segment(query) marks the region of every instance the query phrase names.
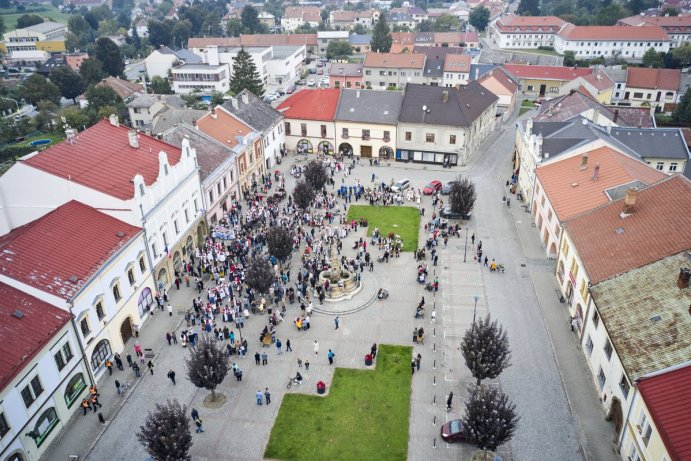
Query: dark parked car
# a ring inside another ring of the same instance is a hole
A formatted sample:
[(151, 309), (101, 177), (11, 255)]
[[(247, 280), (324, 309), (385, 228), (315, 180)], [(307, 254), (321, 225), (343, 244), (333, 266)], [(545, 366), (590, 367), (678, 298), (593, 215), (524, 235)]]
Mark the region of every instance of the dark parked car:
[(462, 442), (466, 441), (465, 433), (464, 433), (462, 420), (458, 419), (449, 421), (444, 424), (441, 429), (441, 436), (444, 441), (449, 442)]
[(440, 193), (443, 195), (449, 195), (451, 191), (453, 186), (458, 182), (456, 181), (449, 181), (441, 188)]
[(442, 218), (451, 219), (457, 219), (470, 220), (472, 215), (468, 214), (459, 213), (452, 211), (452, 210), (450, 206), (447, 206), (442, 210), (441, 215)]

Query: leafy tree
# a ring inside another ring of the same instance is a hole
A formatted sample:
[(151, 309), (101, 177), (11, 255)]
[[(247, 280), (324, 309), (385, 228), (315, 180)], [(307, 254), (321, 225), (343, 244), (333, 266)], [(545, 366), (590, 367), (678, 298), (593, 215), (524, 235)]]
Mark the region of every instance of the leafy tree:
[(186, 407), (182, 405), (176, 400), (169, 400), (165, 403), (156, 403), (154, 410), (149, 413), (144, 423), (136, 434), (137, 438), (154, 461), (190, 461), (191, 457), (188, 453), (193, 443)]
[(670, 53), (673, 57), (678, 63), (680, 67), (686, 67), (691, 65), (691, 43), (687, 42), (678, 47), (672, 49)]
[(42, 131), (53, 131), (54, 127), (52, 122), (55, 118), (55, 115), (59, 107), (52, 102), (44, 100), (38, 103), (37, 106), (38, 113), (35, 118), (36, 128)]
[(303, 23), (295, 29), (295, 33), (298, 34), (316, 34), (317, 30), (308, 23)]
[(292, 254), (293, 248), (293, 238), (289, 228), (276, 226), (270, 228), (266, 236), (268, 245), (269, 253), (280, 261), (283, 261)]
[(21, 29), (35, 25), (40, 24), (44, 22), (42, 17), (37, 15), (29, 14), (25, 14), (17, 18), (16, 25), (16, 29)]
[(228, 20), (226, 24), (226, 35), (233, 37), (238, 37), (242, 34), (243, 30), (243, 25), (240, 20), (236, 18), (231, 18), (233, 19)]
[(627, 4), (626, 3), (627, 8), (633, 15), (637, 15), (646, 10), (650, 8), (657, 8), (658, 4), (657, 0), (629, 0)]
[(675, 8), (671, 7), (666, 7), (662, 10), (661, 15), (663, 16), (667, 16), (674, 17), (679, 16), (679, 10)]
[(81, 76), (66, 64), (52, 69), (50, 73), (50, 81), (54, 83), (59, 89), (63, 97), (67, 99), (72, 99), (76, 104), (76, 97), (84, 92), (84, 84)]
[(47, 100), (52, 102), (57, 105), (60, 103), (61, 95), (60, 91), (56, 85), (52, 83), (42, 76), (38, 74), (32, 74), (25, 82), (23, 96), (30, 104), (35, 105), (40, 101)]
[(510, 365), (510, 349), (507, 334), (496, 320), (492, 322), (489, 314), (484, 318), (474, 323), (471, 328), (466, 331), (461, 344), (461, 349), (466, 365), (479, 386), (483, 379), (495, 379), (506, 368)]
[(156, 94), (173, 94), (169, 80), (163, 78), (159, 76), (154, 76), (149, 84), (149, 87), (152, 92)]
[(198, 346), (190, 349), (190, 354), (189, 358), (185, 360), (188, 378), (197, 387), (206, 389), (211, 391), (211, 401), (217, 401), (216, 387), (221, 384), (229, 372), (229, 361), (224, 349), (220, 347), (218, 342), (207, 335), (203, 335), (199, 340)]
[(360, 35), (367, 34), (368, 32), (362, 24), (358, 23), (351, 29), (351, 33)]
[(380, 14), (379, 19), (374, 28), (371, 41), (371, 47), (372, 51), (382, 53), (388, 53), (392, 47), (393, 40), (390, 34), (390, 30), (384, 14)]
[(483, 6), (478, 8), (473, 9), (469, 16), (469, 23), (475, 28), (480, 31), (485, 31), (487, 25), (489, 21), (490, 13), (489, 9)]
[(91, 57), (83, 61), (80, 67), (79, 72), (82, 78), (85, 85), (89, 86), (97, 83), (101, 81), (106, 75), (103, 69), (102, 63), (96, 57)]
[(507, 396), (496, 387), (476, 386), (470, 390), (470, 394), (465, 406), (465, 416), (463, 420), (464, 433), (469, 441), (485, 452), (483, 459), (487, 459), (488, 450), (495, 451), (501, 445), (509, 441), (513, 436), (520, 418), (516, 413), (515, 405), (510, 402)]
[(539, 0), (521, 0), (516, 10), (516, 14), (524, 16), (540, 16), (540, 5)]
[(202, 29), (207, 12), (205, 10), (201, 5), (195, 5), (191, 6), (185, 5), (180, 7), (178, 11), (178, 16), (181, 20), (185, 20), (189, 21), (192, 26), (192, 30), (193, 36), (198, 36), (202, 34)]
[(475, 186), (468, 178), (462, 178), (458, 176), (450, 191), (449, 201), (451, 208), (454, 212), (466, 215), (470, 214), (470, 213), (473, 208), (476, 197)]
[(117, 45), (111, 40), (109, 38), (101, 37), (96, 42), (95, 57), (102, 63), (104, 72), (112, 76), (121, 76), (124, 70), (124, 61), (121, 51)]
[(87, 11), (81, 15), (85, 18), (85, 20), (90, 26), (93, 30), (98, 30), (99, 25), (99, 21), (96, 15), (89, 11)]
[(434, 21), (428, 19), (420, 21), (417, 25), (416, 24), (415, 30), (419, 32), (432, 32), (433, 30), (434, 25)]
[(243, 9), (241, 15), (241, 21), (243, 28), (244, 33), (249, 34), (253, 34), (268, 33), (268, 27), (259, 20), (258, 15), (258, 11), (254, 7), (250, 5), (246, 5)]
[(567, 67), (571, 67), (576, 66), (576, 62), (575, 53), (574, 51), (565, 51), (564, 54), (564, 58), (563, 65)]
[(663, 58), (662, 54), (657, 52), (652, 46), (645, 53), (642, 59), (642, 62), (645, 67), (658, 68), (662, 66), (663, 62)]
[(210, 11), (205, 17), (204, 22), (202, 25), (202, 31), (205, 36), (216, 37), (222, 35), (223, 31), (221, 25), (222, 15), (215, 11)]
[(254, 257), (249, 260), (245, 274), (245, 281), (249, 287), (259, 293), (267, 293), (276, 279), (275, 272), (271, 264), (266, 257)]
[(327, 47), (326, 55), (327, 59), (342, 59), (346, 58), (351, 55), (353, 51), (352, 47), (348, 41), (340, 40), (330, 41)]
[(615, 25), (618, 20), (628, 16), (629, 13), (624, 7), (617, 3), (610, 3), (610, 4), (601, 8), (597, 13), (596, 17), (596, 21), (597, 25)]
[(178, 20), (173, 27), (171, 35), (172, 35), (172, 42), (173, 46), (178, 47), (184, 47), (187, 43), (189, 39), (192, 35), (192, 26), (190, 22), (186, 20)]
[(149, 43), (157, 48), (163, 45), (169, 45), (172, 41), (172, 33), (174, 26), (171, 21), (166, 21), (150, 20), (148, 23)]
[(296, 185), (293, 191), (293, 199), (296, 205), (301, 209), (306, 210), (310, 205), (315, 196), (315, 191), (311, 185), (304, 180), (300, 180)]
[(679, 123), (684, 123), (688, 124), (691, 123), (691, 89), (687, 89), (681, 101), (672, 115), (672, 121)]
[(249, 53), (242, 47), (236, 56), (233, 61), (233, 67), (230, 85), (230, 92), (237, 94), (246, 89), (259, 97), (263, 96), (264, 92), (264, 88), (255, 64)]
[(108, 106), (113, 106), (117, 107), (123, 105), (123, 100), (113, 89), (105, 86), (91, 86), (85, 94), (90, 110), (97, 112), (102, 108)]
[(88, 113), (75, 106), (71, 106), (63, 109), (58, 113), (58, 119), (61, 123), (60, 117), (64, 117), (68, 126), (77, 129), (81, 130), (91, 125)]
[(433, 27), (433, 31), (438, 32), (447, 32), (453, 30), (458, 30), (460, 27), (460, 20), (456, 17), (449, 14), (441, 14), (435, 21)]
[(316, 191), (321, 191), (329, 179), (329, 175), (326, 169), (322, 163), (316, 160), (312, 160), (305, 166), (304, 173), (304, 178), (307, 183)]

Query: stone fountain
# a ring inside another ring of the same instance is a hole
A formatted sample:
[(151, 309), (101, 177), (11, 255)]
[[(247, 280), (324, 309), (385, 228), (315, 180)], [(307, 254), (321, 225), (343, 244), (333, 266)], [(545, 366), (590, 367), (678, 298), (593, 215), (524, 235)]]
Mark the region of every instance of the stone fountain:
[(329, 285), (329, 289), (326, 293), (325, 300), (333, 302), (350, 299), (361, 290), (362, 285), (356, 281), (354, 273), (342, 265), (340, 260), (337, 254), (332, 254), (328, 270), (321, 272), (319, 276), (319, 283), (323, 286), (328, 279)]

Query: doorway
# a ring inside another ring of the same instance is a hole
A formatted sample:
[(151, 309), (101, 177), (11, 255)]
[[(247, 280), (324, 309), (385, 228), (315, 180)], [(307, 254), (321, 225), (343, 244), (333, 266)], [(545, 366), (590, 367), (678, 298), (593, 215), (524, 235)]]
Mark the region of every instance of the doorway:
[(129, 339), (133, 336), (132, 328), (132, 324), (129, 316), (125, 319), (124, 319), (121, 325), (120, 329), (120, 333), (122, 338), (123, 344), (126, 344)]
[(370, 146), (361, 146), (361, 153), (360, 151), (361, 157), (367, 158), (371, 158), (372, 156), (372, 147)]
[(546, 84), (542, 84), (541, 86), (540, 84), (540, 88), (539, 95), (540, 97), (544, 97), (546, 92)]

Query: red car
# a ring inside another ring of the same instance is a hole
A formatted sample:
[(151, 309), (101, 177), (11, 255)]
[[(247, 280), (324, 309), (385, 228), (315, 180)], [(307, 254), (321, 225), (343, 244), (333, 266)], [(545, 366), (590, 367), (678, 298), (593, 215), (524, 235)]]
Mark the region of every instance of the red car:
[(423, 194), (427, 195), (431, 195), (441, 189), (443, 185), (441, 181), (436, 180), (432, 181), (423, 188)]
[(466, 441), (465, 432), (463, 428), (463, 424), (462, 420), (458, 419), (449, 421), (444, 424), (441, 429), (441, 436), (444, 441), (449, 442), (462, 442)]

